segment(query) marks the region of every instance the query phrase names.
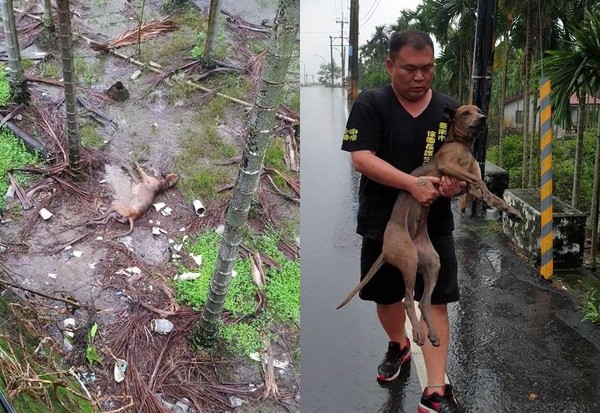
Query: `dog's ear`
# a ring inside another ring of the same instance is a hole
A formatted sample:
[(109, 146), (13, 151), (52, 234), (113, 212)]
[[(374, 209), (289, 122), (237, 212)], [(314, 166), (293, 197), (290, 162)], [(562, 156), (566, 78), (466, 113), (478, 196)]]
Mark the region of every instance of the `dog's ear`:
[(164, 179), (168, 182), (168, 186), (171, 187), (178, 181), (178, 175), (173, 173), (169, 173), (164, 176)]
[(447, 121), (450, 122), (454, 117), (456, 113), (456, 109), (454, 109), (448, 106), (446, 106), (443, 108), (443, 112), (445, 116)]

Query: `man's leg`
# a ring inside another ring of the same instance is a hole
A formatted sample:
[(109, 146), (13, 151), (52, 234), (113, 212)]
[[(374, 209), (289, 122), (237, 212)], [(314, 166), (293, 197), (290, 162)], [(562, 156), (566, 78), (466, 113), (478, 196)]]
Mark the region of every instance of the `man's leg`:
[(390, 305), (377, 304), (377, 314), (381, 324), (388, 336), (390, 341), (400, 343), (403, 347), (405, 344), (405, 331), (404, 327), (406, 319), (406, 314), (403, 303), (401, 301)]
[[(427, 372), (427, 382), (428, 386), (433, 386), (425, 388), (425, 394), (428, 395), (432, 393), (444, 394), (444, 387), (442, 386), (445, 382), (446, 365), (447, 361), (449, 338), (449, 325), (447, 308), (446, 304), (431, 305), (430, 312), (431, 319), (438, 331), (439, 337), (441, 344), (437, 347), (432, 346), (428, 339), (422, 348)], [(425, 329), (427, 328), (423, 320), (421, 320), (421, 328)]]

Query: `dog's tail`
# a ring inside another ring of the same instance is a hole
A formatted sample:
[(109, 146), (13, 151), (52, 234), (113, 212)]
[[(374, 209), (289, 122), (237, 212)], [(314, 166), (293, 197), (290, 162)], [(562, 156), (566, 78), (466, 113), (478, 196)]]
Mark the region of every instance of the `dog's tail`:
[(385, 262), (383, 255), (384, 254), (380, 254), (380, 255), (377, 259), (373, 264), (368, 272), (365, 276), (361, 281), (335, 309), (339, 309), (346, 305), (372, 278), (375, 274), (382, 266)]

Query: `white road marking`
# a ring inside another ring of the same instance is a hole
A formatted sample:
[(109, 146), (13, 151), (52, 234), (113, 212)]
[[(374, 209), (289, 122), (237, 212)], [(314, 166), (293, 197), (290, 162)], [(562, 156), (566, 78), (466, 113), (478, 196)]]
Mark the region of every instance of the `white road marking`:
[[(410, 322), (407, 317), (405, 325), (405, 329), (408, 337), (411, 342), (411, 347), (412, 359), (416, 368), (421, 387), (424, 390), (427, 385), (427, 374), (423, 355), (422, 348), (414, 343), (412, 340), (412, 327)], [(418, 302), (415, 301), (415, 310), (418, 318), (420, 321), (421, 315), (418, 306)], [(449, 380), (447, 375), (445, 375), (445, 383), (449, 384)]]

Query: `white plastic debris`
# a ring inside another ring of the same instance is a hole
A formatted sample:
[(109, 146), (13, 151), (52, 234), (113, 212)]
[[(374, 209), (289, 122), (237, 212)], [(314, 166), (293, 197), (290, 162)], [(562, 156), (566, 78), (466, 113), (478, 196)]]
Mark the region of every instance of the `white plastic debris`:
[(77, 257), (75, 258), (79, 258), (83, 255), (83, 251), (78, 251), (76, 250), (72, 252), (72, 256)]
[(215, 230), (216, 233), (220, 235), (224, 235), (223, 234), (225, 230), (225, 226), (222, 224), (218, 226)]
[(42, 208), (39, 212), (39, 213), (43, 220), (46, 220), (53, 216), (53, 214), (45, 208)]
[(183, 246), (183, 244), (175, 244), (174, 246), (173, 244), (173, 249), (174, 249), (178, 252), (180, 252), (182, 250)]
[(128, 366), (128, 364), (125, 360), (119, 359), (115, 359), (114, 372), (114, 378), (117, 383), (118, 383), (122, 382), (125, 378), (124, 374)]
[[(274, 358), (273, 363), (274, 367), (279, 369), (284, 370), (289, 366), (289, 362), (287, 361), (281, 361)], [(255, 352), (256, 353), (251, 353), (249, 356), (252, 360), (266, 363), (267, 361), (267, 356), (265, 355), (261, 356), (260, 354)]]
[(67, 245), (66, 247), (65, 245), (64, 251), (67, 251), (73, 248), (72, 247), (71, 245)]
[(205, 215), (206, 211), (206, 210), (203, 204), (200, 200), (197, 199), (193, 201), (193, 207), (194, 205), (195, 212), (199, 217), (203, 217)]
[(202, 255), (195, 255), (192, 253), (188, 254), (190, 255), (198, 267), (200, 267), (202, 264)]
[(15, 190), (15, 188), (11, 185), (9, 185), (7, 191), (5, 195), (5, 199), (10, 199), (14, 198)]
[(180, 255), (176, 253), (172, 253), (172, 254), (171, 258), (173, 259), (177, 259), (181, 257)]
[(170, 244), (174, 244), (176, 242), (172, 239), (168, 239), (168, 243)]
[(167, 334), (172, 331), (172, 330), (174, 326), (172, 322), (166, 319), (155, 319), (151, 320), (151, 330), (160, 334)]
[(159, 211), (164, 216), (168, 216), (172, 215), (173, 209), (169, 207), (165, 207)]
[(167, 205), (163, 202), (158, 202), (160, 203), (156, 203), (152, 205), (155, 207), (156, 211), (159, 211)]
[(53, 279), (57, 279), (57, 274), (53, 273), (48, 273), (48, 277)]
[(96, 239), (96, 241), (100, 241), (104, 239), (102, 236), (97, 236)]
[(183, 228), (180, 228), (180, 232), (185, 232), (185, 227), (181, 227)]
[(237, 272), (234, 270), (232, 270), (232, 273), (231, 275), (234, 279), (237, 275)]
[(97, 263), (98, 262), (91, 262), (93, 263), (88, 263), (88, 267), (93, 270), (94, 268), (95, 270), (95, 267)]
[(136, 70), (136, 71), (132, 73), (131, 78), (131, 80), (135, 80), (139, 78), (141, 76), (142, 72), (141, 70)]
[(230, 396), (229, 399), (232, 407), (240, 407), (243, 403), (244, 401), (241, 399), (235, 396)]
[(184, 235), (182, 239), (182, 242), (184, 242), (189, 238), (188, 235)]
[(175, 275), (174, 280), (182, 281), (193, 280), (199, 278), (201, 274), (200, 273), (190, 272), (186, 272), (184, 273)]
[(157, 227), (152, 227), (152, 234), (155, 235), (166, 234), (167, 232), (167, 231), (161, 228)]
[(122, 269), (114, 273), (116, 274), (120, 274), (128, 276), (137, 275), (141, 274), (141, 270), (137, 267), (131, 267), (123, 269)]

